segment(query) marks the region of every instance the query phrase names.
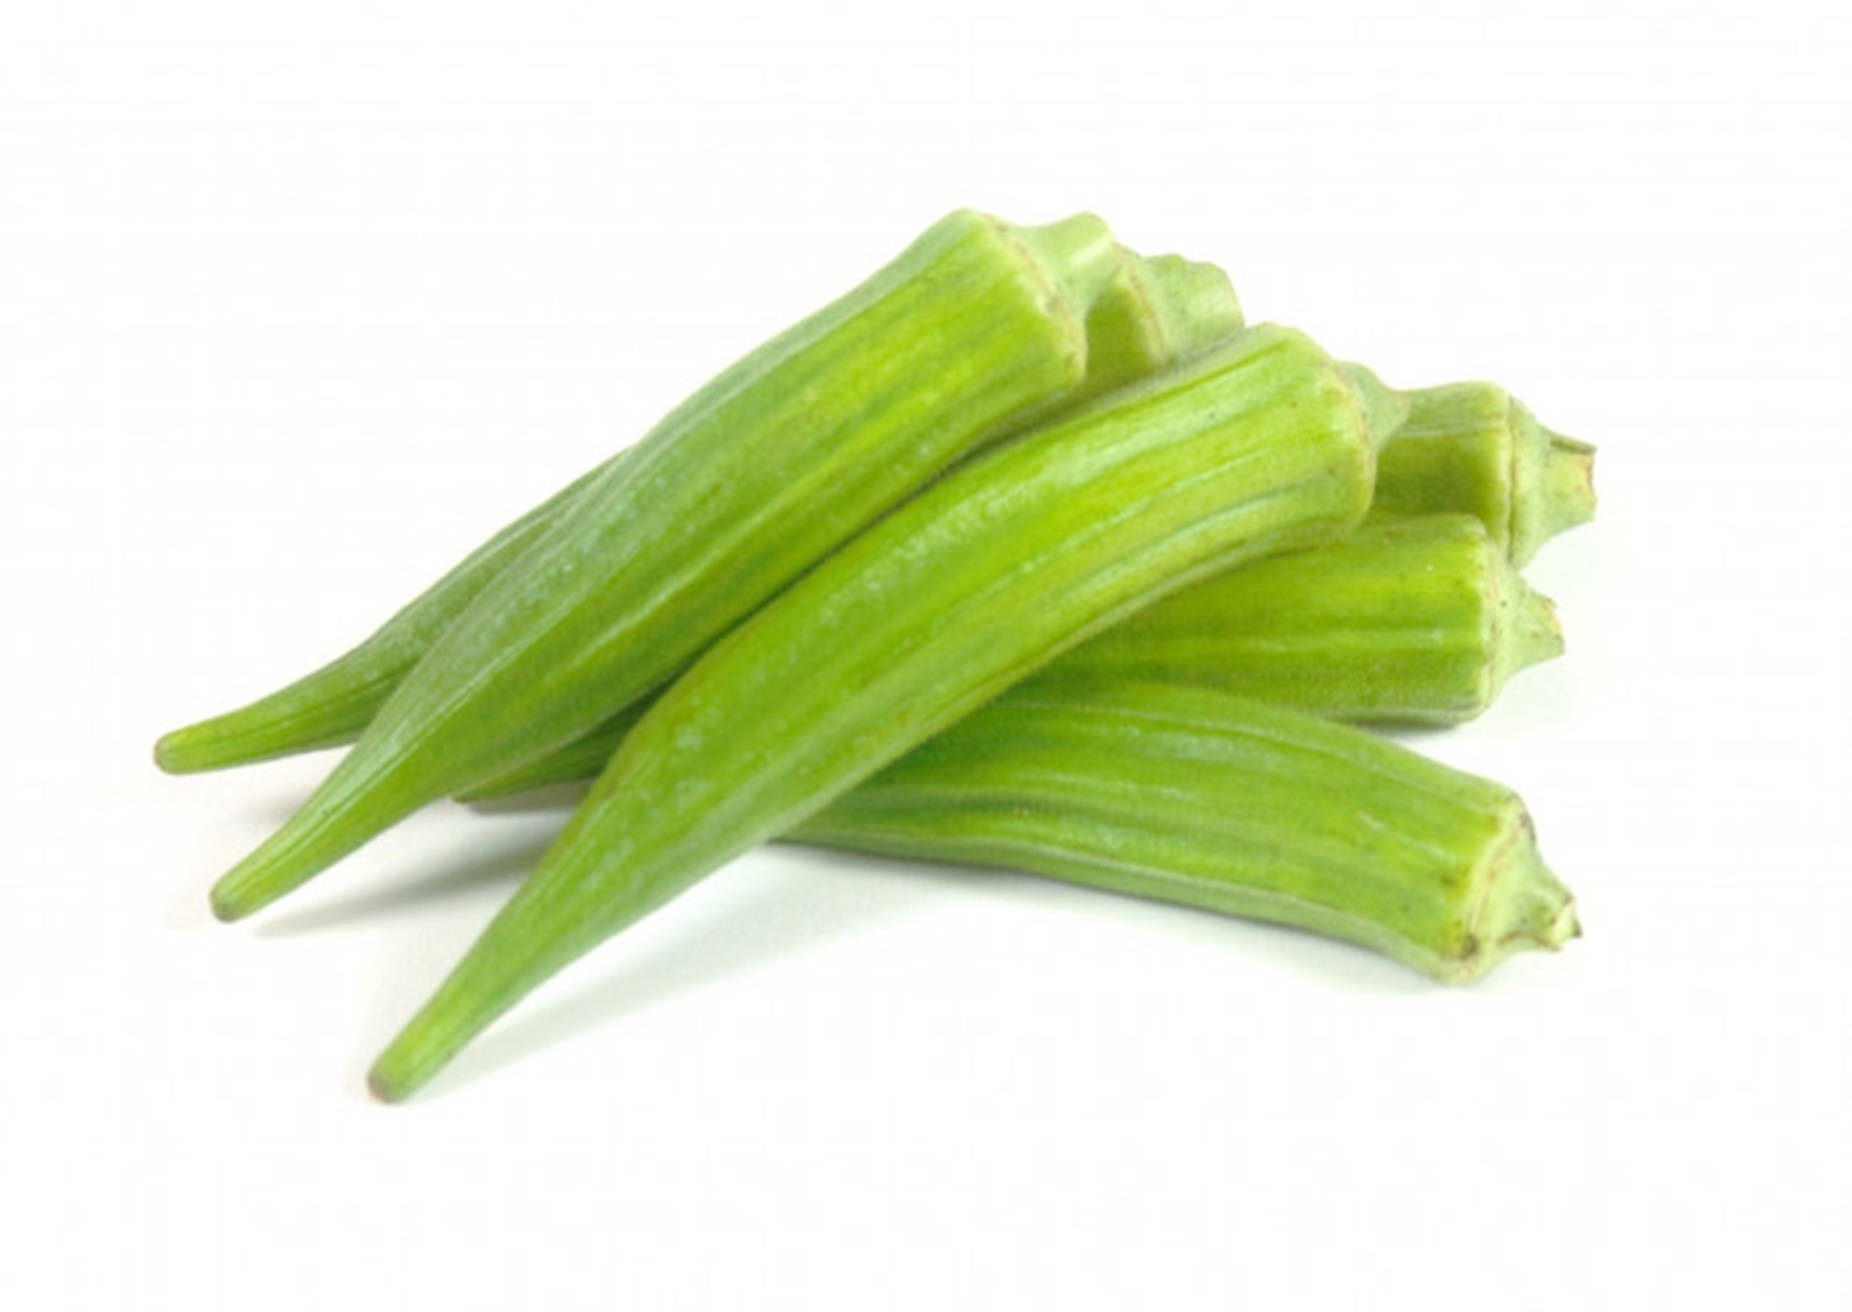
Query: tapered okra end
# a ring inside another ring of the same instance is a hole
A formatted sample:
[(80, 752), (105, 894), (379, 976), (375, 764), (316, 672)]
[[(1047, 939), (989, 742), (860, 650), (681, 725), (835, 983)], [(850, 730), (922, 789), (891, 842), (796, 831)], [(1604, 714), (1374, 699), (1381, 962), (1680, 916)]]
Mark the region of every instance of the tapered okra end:
[(367, 1086), (372, 1096), (382, 1103), (395, 1104), (404, 1101), (430, 1078), (431, 1072), (420, 1072), (408, 1056), (400, 1051), (396, 1043), (377, 1059), (367, 1074)]
[(251, 763), (285, 753), (269, 741), (261, 731), (249, 732), (238, 713), (198, 722), (166, 733), (155, 744), (154, 761), (162, 771), (171, 774), (187, 774), (205, 772)]
[(1453, 983), (1478, 979), (1514, 953), (1530, 950), (1555, 951), (1582, 932), (1573, 896), (1542, 860), (1528, 813), (1514, 801), (1501, 841), (1494, 845), (1475, 874), (1479, 897), (1469, 916), (1460, 952), (1447, 975)]
[(190, 749), (190, 727), (163, 734), (156, 742), (153, 751), (153, 761), (161, 771), (171, 774), (191, 773), (209, 767), (198, 763), (198, 758)]
[(367, 1071), (367, 1088), (383, 1103), (401, 1103), (425, 1086), (494, 1015), (492, 1011), (483, 1016), (483, 1009), (465, 1005), (466, 992), (453, 974), (396, 1036)]
[(367, 1074), (367, 1085), (372, 1096), (382, 1103), (393, 1104), (403, 1102), (416, 1092), (434, 1076), (448, 1058), (432, 1060), (423, 1048), (417, 1046), (402, 1035), (377, 1058)]
[(211, 911), (217, 920), (229, 923), (244, 919), (262, 909), (307, 878), (287, 879), (281, 868), (268, 858), (278, 836), (273, 835), (272, 840), (258, 847), (216, 882), (209, 893)]
[(1379, 449), (1402, 428), (1409, 417), (1411, 402), (1408, 394), (1389, 387), (1368, 367), (1352, 362), (1343, 362), (1340, 367), (1364, 409), (1374, 444)]
[(246, 918), (267, 903), (254, 897), (248, 891), (229, 882), (229, 875), (214, 885), (209, 894), (209, 903), (212, 914), (218, 921), (230, 923)]

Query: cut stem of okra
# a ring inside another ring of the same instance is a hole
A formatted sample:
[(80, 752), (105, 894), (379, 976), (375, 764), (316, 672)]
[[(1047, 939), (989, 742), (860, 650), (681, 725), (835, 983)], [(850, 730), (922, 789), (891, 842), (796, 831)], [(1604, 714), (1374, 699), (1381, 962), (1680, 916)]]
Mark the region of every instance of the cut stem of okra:
[(930, 741), (803, 822), (788, 836), (796, 840), (884, 855), (1018, 869), (1088, 886), (1309, 929), (1371, 947), (1446, 983), (1473, 980), (1518, 950), (1556, 948), (1579, 931), (1572, 898), (1541, 860), (1527, 811), (1518, 797), (1501, 785), (1442, 766), (1368, 733), (1209, 689), (1107, 678), (1053, 680), (1039, 675)]

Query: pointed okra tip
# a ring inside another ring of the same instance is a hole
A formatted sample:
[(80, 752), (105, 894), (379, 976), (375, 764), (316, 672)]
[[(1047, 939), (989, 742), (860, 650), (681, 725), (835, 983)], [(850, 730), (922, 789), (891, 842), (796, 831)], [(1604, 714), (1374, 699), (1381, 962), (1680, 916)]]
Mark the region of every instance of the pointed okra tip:
[(214, 885), (209, 894), (209, 903), (212, 914), (219, 922), (230, 923), (243, 919), (258, 910), (261, 904), (252, 899), (245, 891), (223, 878)]
[(154, 763), (162, 772), (170, 774), (187, 774), (212, 770), (226, 763), (226, 753), (211, 721), (169, 731), (156, 740), (153, 750)]
[(512, 997), (505, 994), (485, 994), (478, 986), (466, 959), (380, 1053), (366, 1076), (369, 1089), (381, 1102), (398, 1103), (410, 1097), (448, 1065), (455, 1055), (512, 1003)]
[(292, 851), (273, 837), (271, 841), (255, 849), (216, 882), (210, 891), (209, 898), (213, 916), (223, 922), (234, 922), (245, 918), (264, 908), (305, 881), (313, 871), (297, 872), (291, 866)]

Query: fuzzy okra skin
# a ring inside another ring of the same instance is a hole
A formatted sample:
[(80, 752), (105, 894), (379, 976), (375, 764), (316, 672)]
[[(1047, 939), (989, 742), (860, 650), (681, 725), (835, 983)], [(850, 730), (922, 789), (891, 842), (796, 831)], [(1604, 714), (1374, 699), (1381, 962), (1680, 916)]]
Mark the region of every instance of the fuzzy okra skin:
[[(361, 643), (332, 662), (245, 706), (165, 734), (155, 746), (156, 763), (170, 774), (219, 769), (350, 742), (368, 725), (396, 686), (470, 603), (545, 533), (595, 479), (633, 454), (624, 450), (498, 532)], [(1145, 258), (1121, 247), (1112, 255), (1110, 276), (1086, 314), (1086, 378), (1065, 405), (1183, 362), (1230, 337), (1243, 326), (1240, 304), (1226, 274), (1217, 267), (1169, 255)]]
[(295, 815), (213, 887), (212, 908), (223, 919), (236, 919), (285, 894), (412, 811), (575, 739), (673, 677), (708, 645), (850, 537), (963, 456), (1029, 415), (1045, 412), (1086, 385), (1086, 320), (1120, 268), (1118, 250), (1101, 221), (1085, 215), (1040, 229), (1020, 229), (967, 210), (945, 218), (869, 281), (720, 375), (661, 422), (626, 459), (605, 469), (513, 564), (492, 580), (402, 680), (353, 748)]
[[(1463, 513), (1365, 523), (1340, 542), (1254, 562), (1178, 590), (1060, 656), (1039, 678), (1150, 680), (1217, 689), (1336, 720), (1449, 725), (1472, 718), (1488, 708), (1513, 672), (1561, 653), (1564, 646), (1551, 602), (1529, 588), (1479, 519)], [(596, 777), (645, 710), (640, 705), (575, 743), (488, 782), (459, 800), (478, 801)]]
[(1373, 514), (1378, 518), (1461, 510), (1479, 517), (1516, 564), (1526, 563), (1549, 537), (1592, 519), (1596, 507), (1592, 478), (1594, 447), (1544, 428), (1525, 406), (1496, 384), (1472, 381), (1410, 392), (1410, 412), (1401, 430), (1381, 455)]
[(1117, 393), (1098, 406), (965, 465), (856, 539), (708, 650), (640, 720), (542, 861), (438, 991), (378, 1060), (370, 1079), (380, 1097), (399, 1099), (424, 1082), (473, 1036), (551, 974), (749, 847), (797, 824), (851, 787), (1088, 636), (1166, 592), (1238, 560), (1333, 539), (1354, 526), (1368, 506), (1377, 436), (1401, 417), (1399, 403), (1385, 391), (1367, 395), (1307, 338), (1287, 328), (1253, 328), (1193, 366)]
[(1207, 688), (1116, 679), (1049, 679), (1046, 673), (1020, 685), (803, 821), (788, 837), (804, 842), (891, 856), (1018, 869), (1092, 887), (1296, 926), (1369, 946), (1446, 983), (1476, 979), (1516, 950), (1556, 948), (1579, 932), (1572, 899), (1540, 859), (1529, 815), (1518, 797), (1500, 784), (1450, 769), (1363, 731)]

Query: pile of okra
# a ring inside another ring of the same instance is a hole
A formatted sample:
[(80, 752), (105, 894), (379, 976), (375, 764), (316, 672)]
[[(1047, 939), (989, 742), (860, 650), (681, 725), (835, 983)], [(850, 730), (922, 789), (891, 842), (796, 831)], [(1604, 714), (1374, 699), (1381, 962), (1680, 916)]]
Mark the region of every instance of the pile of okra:
[(1579, 931), (1571, 897), (1541, 860), (1526, 807), (1508, 788), (1427, 760), (1360, 725), (1457, 723), (1484, 711), (1513, 672), (1563, 650), (1553, 609), (1516, 572), (1548, 537), (1593, 516), (1592, 448), (1548, 430), (1499, 386), (1474, 381), (1399, 391), (1286, 326), (1247, 324), (1229, 279), (1214, 265), (1129, 251), (1091, 214), (1030, 228), (961, 210), (935, 224), (875, 275), (718, 374), (641, 438), (495, 534), (347, 654), (251, 704), (165, 735), (155, 755), (171, 773), (213, 769), (351, 744), (308, 802), (213, 887), (213, 911), (227, 921), (257, 912), (425, 804), (583, 782), (571, 819), (460, 963), (375, 1062), (370, 1084), (382, 1099), (401, 1100), (549, 976), (755, 845), (773, 839), (1023, 872), (1333, 934), (1387, 954), (1444, 982), (1469, 981), (1521, 948), (1556, 948)]

